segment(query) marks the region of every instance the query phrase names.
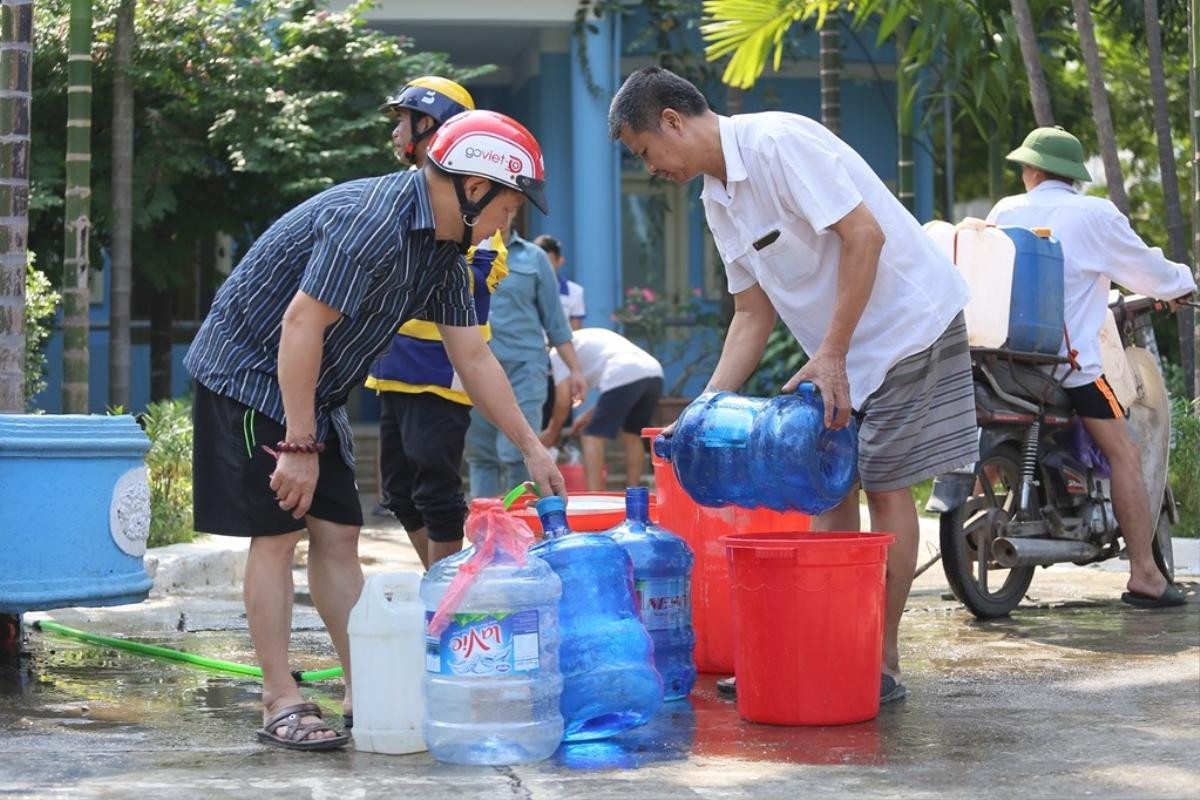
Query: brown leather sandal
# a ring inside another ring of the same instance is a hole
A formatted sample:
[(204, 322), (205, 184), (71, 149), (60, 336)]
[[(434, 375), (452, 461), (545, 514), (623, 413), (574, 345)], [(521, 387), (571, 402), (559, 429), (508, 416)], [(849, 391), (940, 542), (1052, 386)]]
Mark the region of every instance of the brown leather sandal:
[[(311, 734), (327, 731), (337, 731), (324, 722), (322, 712), (316, 704), (307, 702), (286, 707), (270, 718), (262, 728), (255, 731), (259, 741), (287, 749), (321, 751), (337, 749), (343, 747), (351, 740), (344, 733), (330, 738), (313, 739), (308, 738)], [(304, 723), (299, 722), (303, 716), (314, 716), (323, 721)], [(276, 728), (284, 727), (284, 734), (275, 734)]]

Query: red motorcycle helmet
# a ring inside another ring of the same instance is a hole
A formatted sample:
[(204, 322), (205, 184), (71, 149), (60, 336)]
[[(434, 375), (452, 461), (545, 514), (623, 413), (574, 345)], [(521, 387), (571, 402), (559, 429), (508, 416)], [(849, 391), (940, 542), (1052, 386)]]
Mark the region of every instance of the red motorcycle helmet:
[[(473, 110), (456, 114), (439, 127), (427, 150), (427, 157), (439, 168), (453, 178), (464, 219), (471, 218), (470, 224), (503, 187), (521, 192), (544, 214), (549, 214), (546, 199), (543, 155), (537, 140), (524, 126), (507, 116), (493, 111)], [(462, 188), (462, 176), (477, 176), (491, 180), (494, 187), (479, 201), (473, 204), (467, 200)]]

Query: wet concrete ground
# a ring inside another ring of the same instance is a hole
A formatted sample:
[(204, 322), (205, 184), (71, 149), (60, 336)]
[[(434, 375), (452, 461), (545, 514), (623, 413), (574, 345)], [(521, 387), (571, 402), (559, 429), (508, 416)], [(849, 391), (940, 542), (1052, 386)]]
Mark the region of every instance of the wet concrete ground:
[[(1191, 603), (1183, 609), (1149, 612), (1130, 609), (1117, 602), (1124, 580), (1120, 574), (1077, 568), (1040, 571), (1027, 602), (1008, 620), (977, 624), (957, 603), (943, 599), (944, 579), (936, 566), (920, 578), (904, 622), (906, 682), (911, 695), (867, 724), (825, 728), (785, 728), (748, 724), (715, 691), (714, 676), (704, 676), (690, 700), (669, 704), (651, 724), (609, 742), (565, 748), (543, 764), (503, 769), (454, 767), (435, 763), (427, 754), (393, 757), (346, 751), (328, 754), (293, 753), (260, 746), (251, 733), (260, 723), (257, 682), (31, 632), (21, 669), (0, 671), (0, 796), (63, 798), (155, 797), (422, 798), (606, 798), (987, 797), (1200, 797), (1200, 605), (1195, 580), (1183, 582)], [(63, 610), (47, 615), (65, 624), (244, 663), (254, 661), (237, 593), (159, 598), (132, 608)], [(302, 592), (295, 619), (295, 665), (309, 670), (334, 665), (331, 648)], [(370, 570), (412, 563), (403, 546), (384, 530), (367, 549)], [(336, 715), (341, 685), (331, 683), (309, 688), (309, 695)]]

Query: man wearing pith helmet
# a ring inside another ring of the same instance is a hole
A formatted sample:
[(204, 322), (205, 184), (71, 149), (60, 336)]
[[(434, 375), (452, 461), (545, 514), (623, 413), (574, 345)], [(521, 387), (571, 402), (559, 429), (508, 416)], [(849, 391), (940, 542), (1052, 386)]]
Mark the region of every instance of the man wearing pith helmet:
[(246, 617), (263, 677), (263, 725), (255, 734), (264, 743), (295, 750), (325, 750), (344, 746), (349, 739), (322, 718), (321, 708), (303, 700), (289, 667), (293, 550), (305, 528), (309, 532), (309, 590), (346, 671), (344, 711), (350, 713), (353, 699), (347, 632), (348, 616), (363, 587), (357, 545), (363, 517), (354, 478), (353, 441), (345, 405), (351, 391), (362, 383), (372, 362), (388, 348), (398, 327), (411, 318), (425, 320), (437, 328), (452, 364), (478, 408), (520, 446), (533, 479), (548, 490), (566, 496), (562, 476), (521, 413), (505, 375), (479, 332), (469, 270), (461, 254), (506, 223), (528, 199), (545, 214), (544, 171), (540, 146), (517, 121), (493, 112), (465, 111), (445, 122), (429, 143), (429, 161), (423, 168), (342, 183), (318, 194), (283, 215), (252, 246), (219, 291), (183, 362), (195, 379), (193, 485), (196, 531), (251, 538), (244, 582)]
[[(1113, 281), (1134, 291), (1165, 300), (1181, 299), (1197, 289), (1189, 268), (1168, 260), (1160, 248), (1150, 248), (1132, 229), (1128, 220), (1108, 199), (1081, 194), (1076, 183), (1091, 181), (1080, 140), (1060, 127), (1037, 128), (1006, 158), (1020, 166), (1026, 193), (1001, 199), (988, 215), (988, 221), (1000, 225), (1049, 228), (1062, 247), (1064, 259), (1064, 321), (1080, 369), (1067, 374), (1063, 385), (1086, 429), (1105, 454), (1112, 468), (1111, 483), (1114, 509), (1129, 555), (1130, 575), (1123, 601), (1139, 607), (1183, 605), (1185, 597), (1158, 569), (1152, 557), (1150, 500), (1143, 482), (1140, 454), (1126, 423), (1126, 414), (1102, 373), (1100, 337)], [(1059, 355), (1068, 355), (1065, 339)]]

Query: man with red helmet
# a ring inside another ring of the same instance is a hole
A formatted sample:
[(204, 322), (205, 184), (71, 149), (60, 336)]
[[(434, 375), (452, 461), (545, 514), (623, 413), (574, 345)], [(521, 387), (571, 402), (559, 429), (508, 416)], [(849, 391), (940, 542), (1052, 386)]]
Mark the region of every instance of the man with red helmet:
[[(366, 385), (380, 394), (379, 475), (383, 507), (401, 522), (424, 567), (461, 550), (467, 507), (462, 489), (461, 464), (473, 404), (452, 367), (436, 328), (426, 320), (410, 319), (399, 328), (387, 353), (372, 366)], [(392, 134), (393, 147), (420, 168), (426, 163), (428, 138), (424, 135), (447, 120), (446, 112), (475, 104), (466, 89), (447, 79), (431, 76), (415, 79), (380, 109), (397, 122)], [(486, 341), (492, 336), (489, 318), (493, 294), (508, 274), (508, 252), (499, 230), (491, 238), (467, 252), (477, 321)], [(566, 363), (578, 365), (569, 339), (564, 345)], [(581, 400), (586, 391), (580, 376), (577, 393)], [(521, 404), (520, 387), (508, 378)]]
[(364, 583), (356, 547), (363, 517), (354, 480), (352, 436), (344, 403), (403, 322), (418, 317), (435, 325), (468, 394), (521, 448), (534, 481), (553, 492), (565, 494), (562, 477), (518, 407), (506, 378), (479, 331), (463, 251), (505, 224), (527, 198), (545, 213), (544, 171), (539, 144), (519, 122), (492, 112), (466, 111), (443, 124), (430, 143), (430, 163), (422, 169), (344, 183), (324, 191), (283, 215), (256, 241), (219, 291), (184, 360), (195, 380), (193, 479), (196, 530), (252, 538), (244, 583), (247, 620), (263, 676), (264, 726), (256, 732), (261, 741), (290, 749), (321, 750), (344, 746), (349, 739), (322, 720), (319, 707), (302, 699), (287, 663), (293, 593), (291, 574), (294, 547), (306, 527), (310, 536), (309, 587), (346, 671), (346, 711), (352, 696), (346, 621)]

